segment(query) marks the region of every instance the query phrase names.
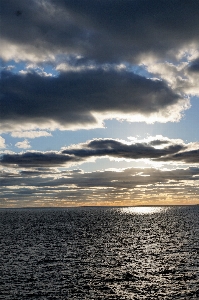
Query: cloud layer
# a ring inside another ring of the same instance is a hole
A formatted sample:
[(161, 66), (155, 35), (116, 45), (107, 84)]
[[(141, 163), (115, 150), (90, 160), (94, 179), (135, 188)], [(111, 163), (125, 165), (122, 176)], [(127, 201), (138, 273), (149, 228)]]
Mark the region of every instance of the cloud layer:
[(38, 206), (68, 206), (91, 205), (115, 205), (166, 204), (181, 204), (190, 202), (196, 204), (199, 194), (199, 188), (198, 184), (199, 176), (199, 169), (195, 168), (168, 170), (159, 170), (152, 168), (127, 168), (129, 169), (100, 171), (86, 173), (80, 170), (68, 171), (62, 171), (47, 169), (42, 170), (38, 169), (30, 171), (11, 172), (5, 171), (0, 174), (2, 184), (0, 198), (0, 207), (6, 205), (11, 207)]
[[(75, 0), (6, 0), (1, 3), (0, 27), (5, 29), (1, 31), (1, 42), (0, 57), (1, 61), (0, 124), (0, 147), (2, 151), (0, 158), (1, 192), (0, 196), (1, 206), (35, 206), (113, 204), (163, 204), (165, 200), (170, 204), (197, 203), (199, 196), (198, 178), (199, 144), (157, 136), (142, 140), (132, 139), (128, 141), (109, 138), (94, 138), (97, 131), (90, 135), (94, 139), (81, 143), (74, 137), (75, 144), (68, 147), (63, 147), (58, 151), (37, 151), (29, 149), (50, 149), (49, 144), (44, 146), (42, 138), (52, 136), (50, 131), (99, 128), (104, 126), (104, 120), (114, 119), (135, 122), (175, 122), (181, 119), (185, 110), (190, 107), (191, 96), (199, 96), (198, 78), (199, 74), (199, 16), (199, 2), (195, 0)], [(137, 168), (102, 170), (103, 158), (120, 162), (114, 162), (117, 167), (122, 159), (126, 166), (130, 161), (131, 165), (152, 165), (158, 168)], [(100, 170), (90, 173), (79, 170), (68, 171), (74, 166), (78, 167), (87, 162), (96, 162), (96, 170), (100, 158), (102, 163)], [(63, 144), (63, 135), (56, 132), (53, 140)], [(14, 146), (20, 148), (27, 149), (20, 153), (11, 152)], [(36, 137), (40, 138), (41, 145), (32, 139)], [(193, 132), (198, 127), (194, 124)], [(191, 140), (191, 135), (184, 139)]]
[(17, 154), (3, 154), (0, 163), (4, 165), (10, 166), (29, 167), (41, 167), (70, 166), (76, 164), (81, 164), (87, 161), (103, 157), (128, 160), (148, 159), (149, 160), (158, 162), (177, 162), (183, 164), (199, 164), (199, 146), (197, 143), (193, 144), (186, 144), (182, 141), (165, 139), (166, 138), (158, 139), (154, 139), (146, 141), (130, 143), (112, 139), (96, 139), (68, 147), (58, 152), (28, 152)]
[[(4, 29), (1, 35), (1, 52), (0, 57), (4, 60), (25, 61), (27, 70), (23, 70), (18, 75), (7, 71), (2, 73), (1, 85), (3, 90), (1, 96), (0, 110), (1, 114), (1, 132), (39, 129), (60, 130), (102, 127), (103, 120), (112, 118), (123, 119), (130, 121), (145, 121), (149, 123), (157, 122), (179, 121), (182, 116), (182, 112), (189, 107), (188, 95), (193, 94), (199, 94), (197, 77), (199, 50), (199, 39), (197, 31), (199, 24), (198, 12), (199, 4), (194, 0), (188, 2), (184, 0), (154, 0), (153, 2), (145, 0), (122, 0), (118, 1), (108, 0), (76, 0), (57, 0), (41, 1), (9, 0), (2, 3), (1, 25)], [(132, 73), (136, 64), (143, 65), (151, 74), (151, 79)], [(37, 69), (38, 65), (43, 71), (47, 64), (60, 73), (55, 78), (45, 71), (39, 72)], [(184, 64), (182, 68), (173, 63)], [(31, 68), (36, 70), (31, 73)]]
[[(128, 141), (109, 139), (95, 139), (82, 143), (63, 148), (59, 151), (55, 152), (41, 152), (29, 151), (17, 154), (2, 154), (1, 160), (2, 170), (0, 173), (1, 181), (1, 187), (0, 206), (49, 206), (68, 206), (91, 205), (156, 205), (168, 203), (177, 204), (197, 203), (199, 195), (199, 170), (198, 166), (199, 160), (199, 147), (198, 143), (192, 143), (186, 144), (181, 140), (169, 139), (162, 136), (157, 136), (138, 141)], [(77, 169), (67, 170), (66, 168), (76, 165), (77, 166), (89, 161), (93, 161), (98, 158), (121, 159), (129, 161), (144, 159), (153, 162), (157, 162), (173, 164), (168, 168), (161, 166), (161, 169), (155, 168), (131, 168), (99, 170), (92, 172), (86, 172)]]
[(118, 1), (110, 0), (83, 0), (62, 0), (40, 1), (32, 0), (28, 2), (24, 0), (15, 1), (13, 0), (4, 1), (1, 5), (2, 14), (1, 17), (1, 27), (5, 29), (1, 32), (2, 40), (2, 52), (1, 56), (5, 59), (17, 58), (34, 61), (42, 61), (45, 59), (53, 59), (56, 55), (63, 54), (74, 54), (100, 61), (119, 61), (124, 60), (135, 61), (140, 59), (144, 55), (155, 55), (161, 57), (170, 56), (175, 57), (177, 51), (188, 45), (198, 45), (199, 41), (198, 33), (195, 29), (199, 27), (199, 21), (198, 17), (199, 3), (194, 0), (187, 1), (185, 0), (153, 0), (153, 2), (145, 0), (122, 0)]

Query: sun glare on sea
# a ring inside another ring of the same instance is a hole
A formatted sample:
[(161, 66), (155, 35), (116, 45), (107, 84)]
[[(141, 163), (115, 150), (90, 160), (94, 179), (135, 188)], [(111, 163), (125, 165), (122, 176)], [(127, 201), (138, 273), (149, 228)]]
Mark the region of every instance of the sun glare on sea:
[(168, 208), (164, 207), (148, 207), (143, 206), (139, 207), (129, 207), (121, 208), (121, 212), (123, 213), (136, 214), (148, 214), (159, 213), (166, 210)]

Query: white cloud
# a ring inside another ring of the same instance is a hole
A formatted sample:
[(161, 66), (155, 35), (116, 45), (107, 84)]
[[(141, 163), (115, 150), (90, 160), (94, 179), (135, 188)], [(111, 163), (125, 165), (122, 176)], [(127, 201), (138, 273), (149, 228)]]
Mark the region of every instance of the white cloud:
[(17, 142), (15, 145), (17, 148), (21, 148), (26, 149), (31, 148), (30, 144), (29, 143), (27, 140), (25, 140), (21, 142)]
[(15, 44), (6, 40), (2, 39), (1, 40), (1, 58), (6, 61), (12, 60), (13, 58), (16, 62), (19, 61), (29, 61), (37, 63), (45, 60), (49, 60), (54, 61), (55, 57), (50, 51), (46, 50), (42, 53), (42, 51), (38, 51), (37, 47), (26, 45)]
[(52, 136), (52, 134), (46, 131), (15, 131), (11, 133), (11, 136), (17, 138), (15, 137), (20, 138), (28, 138), (32, 139), (40, 137), (43, 137)]
[(146, 61), (146, 65), (147, 71), (163, 80), (167, 82), (174, 92), (193, 96), (199, 96), (198, 76), (198, 72), (190, 72), (189, 68), (193, 61), (195, 60), (191, 59), (193, 60), (186, 59), (186, 61), (175, 63), (175, 64), (167, 61), (165, 62), (157, 62), (154, 58), (154, 60), (147, 63)]
[(6, 148), (5, 139), (4, 138), (0, 136), (0, 148)]

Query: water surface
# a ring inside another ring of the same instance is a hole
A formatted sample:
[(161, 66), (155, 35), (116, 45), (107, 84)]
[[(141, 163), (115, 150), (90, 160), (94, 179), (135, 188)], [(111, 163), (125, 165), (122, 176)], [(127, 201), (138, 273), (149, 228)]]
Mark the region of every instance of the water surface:
[(199, 299), (199, 206), (190, 206), (186, 207), (144, 207), (114, 208), (102, 207), (96, 208), (24, 209), (0, 209), (1, 242), (0, 253), (2, 275), (0, 284), (2, 291), (0, 298), (4, 300), (51, 299), (82, 299), (168, 299)]

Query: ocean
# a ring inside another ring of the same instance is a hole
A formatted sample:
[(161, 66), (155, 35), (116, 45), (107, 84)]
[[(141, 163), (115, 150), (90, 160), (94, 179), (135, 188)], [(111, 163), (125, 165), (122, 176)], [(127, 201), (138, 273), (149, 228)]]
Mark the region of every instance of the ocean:
[(199, 205), (194, 206), (130, 207), (92, 207), (70, 208), (35, 208), (13, 209), (0, 209), (0, 229), (1, 233), (0, 248), (0, 300), (20, 300), (37, 299), (41, 300), (82, 299), (119, 299), (123, 300), (132, 299), (183, 299), (199, 299)]

